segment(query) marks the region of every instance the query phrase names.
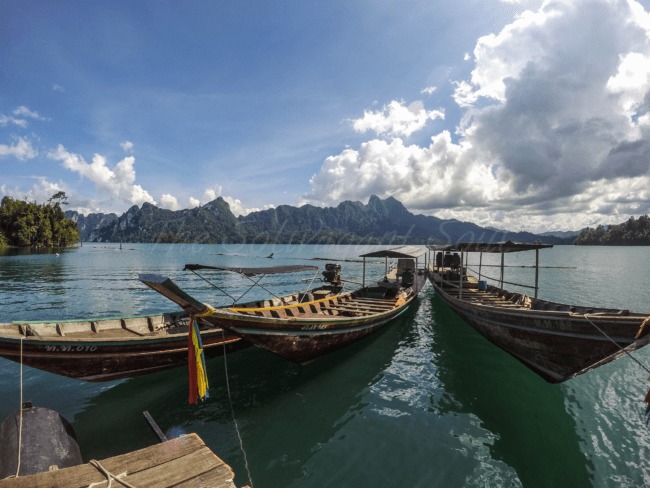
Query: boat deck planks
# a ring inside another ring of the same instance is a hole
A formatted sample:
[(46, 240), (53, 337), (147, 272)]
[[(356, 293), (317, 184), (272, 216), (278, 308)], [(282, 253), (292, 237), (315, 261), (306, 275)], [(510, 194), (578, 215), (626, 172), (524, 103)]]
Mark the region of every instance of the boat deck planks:
[[(212, 488), (237, 488), (233, 481), (234, 475), (232, 469), (213, 453), (197, 434), (187, 434), (171, 440), (142, 449), (102, 460), (100, 464), (111, 473), (116, 476), (126, 473), (123, 480), (139, 488), (168, 488), (175, 487)], [(96, 466), (87, 464), (16, 478), (0, 480), (0, 488), (85, 488), (92, 484), (97, 488), (109, 486), (106, 477)], [(113, 481), (112, 486), (122, 486), (119, 482)]]

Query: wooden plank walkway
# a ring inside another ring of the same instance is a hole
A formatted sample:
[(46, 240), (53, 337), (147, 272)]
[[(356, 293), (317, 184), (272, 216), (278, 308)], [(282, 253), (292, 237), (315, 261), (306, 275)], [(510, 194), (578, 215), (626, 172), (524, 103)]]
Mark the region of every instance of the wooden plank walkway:
[[(0, 480), (0, 488), (89, 488), (103, 488), (109, 486), (107, 476), (101, 471), (100, 467), (122, 480), (137, 488), (237, 488), (233, 481), (234, 475), (232, 469), (213, 453), (197, 434), (189, 434), (139, 450), (105, 459), (96, 464), (89, 463), (53, 471), (45, 472), (23, 477)], [(125, 486), (113, 479), (111, 486), (116, 488)]]

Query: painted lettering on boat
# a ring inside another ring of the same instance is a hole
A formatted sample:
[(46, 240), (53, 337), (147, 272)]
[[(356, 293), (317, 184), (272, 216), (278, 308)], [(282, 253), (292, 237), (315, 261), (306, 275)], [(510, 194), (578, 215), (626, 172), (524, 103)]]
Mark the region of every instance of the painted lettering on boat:
[(570, 321), (560, 320), (554, 319), (556, 320), (546, 319), (534, 319), (535, 326), (541, 329), (562, 330), (566, 330), (571, 329), (572, 325)]
[(52, 345), (46, 345), (46, 352), (94, 352), (98, 349), (97, 346), (84, 345), (74, 346)]

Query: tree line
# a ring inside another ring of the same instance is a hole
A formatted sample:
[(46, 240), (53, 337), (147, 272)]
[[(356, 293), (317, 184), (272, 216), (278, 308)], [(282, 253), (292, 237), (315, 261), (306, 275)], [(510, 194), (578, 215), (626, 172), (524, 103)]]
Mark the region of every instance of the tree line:
[(627, 221), (618, 225), (605, 226), (600, 225), (595, 228), (585, 228), (576, 239), (574, 243), (577, 245), (650, 245), (650, 218), (647, 214), (636, 218), (632, 217)]
[(76, 223), (65, 216), (61, 206), (67, 204), (67, 197), (65, 192), (58, 192), (49, 199), (47, 203), (41, 204), (19, 200), (6, 196), (2, 200), (0, 206), (0, 247), (12, 246), (37, 248), (42, 247), (63, 247), (71, 245), (79, 241), (79, 235)]

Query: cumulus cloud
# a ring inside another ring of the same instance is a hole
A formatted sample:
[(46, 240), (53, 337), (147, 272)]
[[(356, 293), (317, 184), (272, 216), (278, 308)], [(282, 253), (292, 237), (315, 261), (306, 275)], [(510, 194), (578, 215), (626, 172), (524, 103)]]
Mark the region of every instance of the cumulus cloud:
[(438, 118), (444, 118), (444, 112), (440, 110), (435, 110), (427, 111), (421, 101), (416, 101), (408, 105), (401, 101), (392, 101), (386, 105), (379, 111), (365, 111), (363, 117), (352, 121), (353, 128), (356, 132), (363, 133), (371, 131), (379, 135), (395, 136), (396, 137), (405, 136), (407, 137), (423, 128), (429, 120), (434, 120)]
[(19, 160), (23, 161), (34, 158), (38, 155), (38, 151), (33, 147), (30, 141), (25, 138), (19, 137), (21, 138), (16, 138), (14, 143), (8, 145), (0, 144), (0, 158), (7, 157), (13, 157)]
[(174, 210), (179, 210), (180, 208), (177, 198), (169, 194), (163, 194), (160, 199), (160, 203), (159, 206), (164, 209)]
[(650, 16), (637, 1), (629, 0), (548, 0), (536, 11), (525, 11), (497, 33), (478, 38), (473, 54), (474, 67), (468, 79), (455, 81), (454, 100), (465, 111), (454, 142), (448, 133), (433, 134), (429, 146), (407, 145), (400, 138), (422, 129), (431, 117), (421, 104), (407, 108), (403, 102), (392, 102), (380, 111), (368, 111), (353, 124), (357, 132), (371, 131), (396, 138), (389, 142), (377, 139), (364, 142), (358, 149), (348, 148), (326, 159), (311, 180), (312, 192), (304, 201), (334, 203), (341, 199), (366, 200), (370, 194), (397, 197), (413, 210), (493, 225), (496, 220), (511, 228), (553, 227), (549, 220), (574, 229), (592, 220), (613, 218), (620, 222), (630, 215), (650, 212), (650, 203), (646, 188), (650, 187), (650, 48)]
[(64, 168), (68, 169), (93, 182), (100, 192), (118, 198), (122, 201), (131, 205), (140, 205), (146, 202), (154, 204), (156, 203), (149, 193), (139, 185), (135, 184), (136, 175), (134, 167), (135, 159), (132, 155), (119, 161), (112, 169), (108, 166), (106, 158), (98, 154), (94, 155), (91, 163), (87, 163), (80, 155), (68, 152), (61, 144), (56, 150), (50, 151), (47, 156), (51, 159), (61, 161)]
[(24, 200), (36, 202), (46, 202), (55, 194), (61, 191), (67, 191), (61, 182), (52, 182), (43, 177), (35, 177), (36, 182), (29, 189), (21, 188), (12, 188), (6, 185), (0, 185), (0, 194), (5, 195), (18, 200)]

